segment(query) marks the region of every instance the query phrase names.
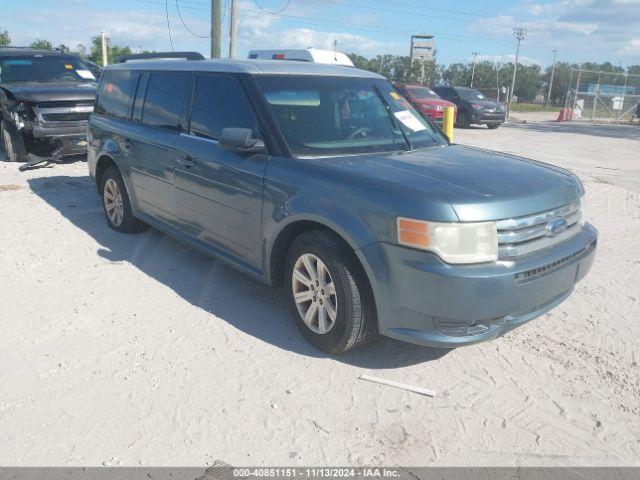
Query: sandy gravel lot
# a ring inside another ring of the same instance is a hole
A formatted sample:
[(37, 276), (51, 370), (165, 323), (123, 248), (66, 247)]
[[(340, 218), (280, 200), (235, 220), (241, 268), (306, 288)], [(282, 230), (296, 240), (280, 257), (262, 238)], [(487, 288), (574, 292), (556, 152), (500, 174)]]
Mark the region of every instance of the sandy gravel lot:
[[(409, 464), (416, 465), (640, 465), (640, 200), (640, 128), (583, 126), (530, 123), (489, 129), (455, 130), (457, 142), (517, 153), (570, 168), (585, 181), (587, 217), (600, 229), (599, 251), (594, 267), (570, 299), (543, 317), (491, 343), (446, 352), (385, 340), (335, 360), (311, 348), (296, 331), (277, 292), (154, 231), (128, 237), (107, 229), (97, 195), (88, 178), (84, 162), (19, 173), (15, 164), (0, 164), (0, 465), (209, 465), (217, 459), (235, 465)], [(430, 398), (358, 380), (363, 373), (437, 390), (437, 397)]]

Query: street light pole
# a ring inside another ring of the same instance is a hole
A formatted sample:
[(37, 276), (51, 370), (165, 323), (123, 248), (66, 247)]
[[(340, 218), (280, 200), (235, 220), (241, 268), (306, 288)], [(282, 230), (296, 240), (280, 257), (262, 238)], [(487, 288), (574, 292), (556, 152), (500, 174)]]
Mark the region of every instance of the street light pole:
[(518, 64), (519, 57), (520, 43), (525, 37), (527, 33), (527, 29), (524, 27), (516, 27), (513, 32), (517, 39), (517, 46), (514, 65), (512, 81), (508, 99), (507, 108), (507, 112), (506, 117), (509, 118), (514, 91)]
[(478, 52), (472, 52), (473, 56), (472, 71), (470, 86), (472, 89), (473, 85), (475, 72), (476, 58), (478, 54)]
[(237, 40), (237, 9), (236, 0), (230, 0), (230, 31), (229, 54), (229, 58), (234, 59), (236, 58)]
[(549, 84), (549, 86), (547, 98), (547, 103), (549, 103), (552, 90), (552, 85), (553, 85), (556, 62), (557, 50), (554, 49), (553, 52), (554, 54), (552, 68)]
[(211, 0), (211, 37), (210, 54), (211, 58), (220, 58), (221, 54), (221, 0)]

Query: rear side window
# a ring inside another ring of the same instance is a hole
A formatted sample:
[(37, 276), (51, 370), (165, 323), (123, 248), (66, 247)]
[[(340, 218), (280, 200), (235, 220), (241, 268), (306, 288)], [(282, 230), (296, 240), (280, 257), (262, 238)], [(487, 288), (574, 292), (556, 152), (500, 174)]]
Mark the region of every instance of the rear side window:
[(237, 79), (228, 77), (198, 76), (196, 82), (190, 126), (190, 134), (205, 138), (218, 139), (223, 128), (235, 127), (240, 128), (248, 128), (253, 130), (255, 138), (260, 138), (260, 134), (254, 114), (244, 91)]
[(121, 70), (107, 71), (103, 73), (98, 94), (97, 103), (95, 107), (95, 112), (101, 114), (120, 119), (129, 119), (130, 113), (130, 101), (136, 76), (133, 71)]
[(186, 108), (187, 101), (190, 97), (192, 88), (192, 77), (187, 75), (159, 73), (158, 74), (152, 73), (149, 77), (142, 115), (142, 124), (179, 131), (183, 129), (183, 120)]

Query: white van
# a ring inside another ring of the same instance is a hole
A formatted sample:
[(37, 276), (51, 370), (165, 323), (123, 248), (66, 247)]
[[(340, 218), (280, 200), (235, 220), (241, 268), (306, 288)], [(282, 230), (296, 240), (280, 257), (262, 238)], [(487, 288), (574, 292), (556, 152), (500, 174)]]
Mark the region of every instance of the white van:
[(251, 50), (248, 55), (248, 59), (266, 59), (281, 60), (302, 61), (314, 63), (340, 65), (354, 67), (353, 63), (347, 55), (343, 53), (329, 50), (325, 50), (313, 48), (305, 49), (290, 49), (268, 50)]

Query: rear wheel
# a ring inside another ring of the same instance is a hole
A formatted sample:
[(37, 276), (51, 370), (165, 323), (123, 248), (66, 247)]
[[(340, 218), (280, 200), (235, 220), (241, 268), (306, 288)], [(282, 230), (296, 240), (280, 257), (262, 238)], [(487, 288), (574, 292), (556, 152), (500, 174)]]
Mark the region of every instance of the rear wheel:
[(6, 159), (10, 162), (25, 162), (27, 155), (25, 143), (21, 133), (17, 130), (15, 126), (5, 120), (2, 120), (0, 127), (3, 145), (6, 153)]
[(115, 166), (111, 166), (103, 173), (101, 181), (101, 190), (103, 202), (103, 206), (107, 221), (108, 226), (114, 230), (123, 233), (137, 233), (148, 228), (148, 226), (133, 216), (130, 201), (122, 178), (118, 170)]
[(499, 128), (500, 124), (499, 123), (496, 123), (492, 124), (487, 124), (487, 127), (490, 129), (495, 129)]
[(332, 354), (340, 354), (370, 342), (377, 337), (377, 323), (374, 300), (363, 270), (349, 249), (334, 235), (326, 231), (315, 230), (301, 234), (295, 239), (286, 257), (286, 279), (290, 309), (297, 327), (304, 336), (315, 346), (325, 352)]

